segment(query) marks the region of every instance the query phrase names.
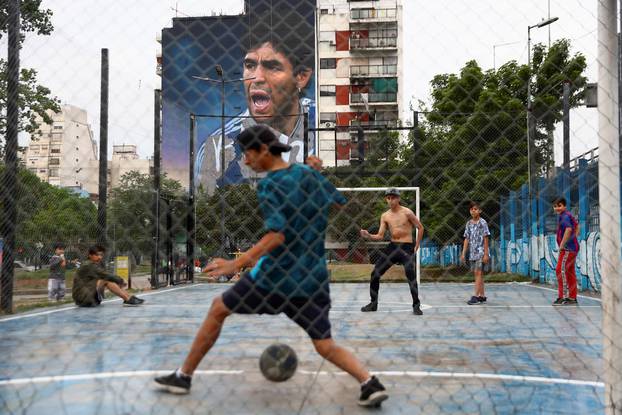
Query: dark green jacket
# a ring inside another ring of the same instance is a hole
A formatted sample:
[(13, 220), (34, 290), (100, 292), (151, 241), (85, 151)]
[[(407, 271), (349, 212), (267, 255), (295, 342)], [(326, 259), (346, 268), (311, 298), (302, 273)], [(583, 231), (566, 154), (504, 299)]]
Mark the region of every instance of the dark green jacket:
[(87, 259), (78, 269), (74, 278), (72, 290), (72, 298), (76, 304), (84, 306), (91, 306), (99, 304), (96, 300), (97, 290), (97, 280), (104, 280), (114, 282), (120, 285), (124, 283), (123, 279), (115, 275), (108, 273), (100, 263), (95, 263)]

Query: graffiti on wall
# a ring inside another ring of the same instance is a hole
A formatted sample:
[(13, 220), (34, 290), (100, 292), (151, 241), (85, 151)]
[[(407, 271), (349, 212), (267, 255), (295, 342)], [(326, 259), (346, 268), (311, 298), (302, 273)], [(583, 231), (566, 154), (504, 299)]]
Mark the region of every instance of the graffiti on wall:
[[(513, 241), (507, 241), (504, 256), (507, 271), (527, 275), (539, 275), (542, 282), (551, 283), (556, 283), (555, 271), (559, 252), (555, 235), (540, 235), (532, 237), (528, 243), (520, 239)], [(600, 291), (601, 282), (600, 247), (600, 239), (599, 232), (590, 232), (585, 239), (580, 240), (580, 250), (576, 262), (576, 270), (579, 283), (582, 289), (589, 289)]]

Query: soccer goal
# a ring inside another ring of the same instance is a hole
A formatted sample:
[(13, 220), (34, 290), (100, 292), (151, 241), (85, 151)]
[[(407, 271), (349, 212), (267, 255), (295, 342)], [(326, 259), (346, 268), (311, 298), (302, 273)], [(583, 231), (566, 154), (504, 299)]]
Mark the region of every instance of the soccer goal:
[[(333, 280), (344, 281), (368, 281), (375, 263), (381, 257), (383, 249), (389, 244), (390, 235), (387, 231), (382, 241), (365, 240), (360, 234), (360, 230), (364, 229), (373, 234), (378, 233), (381, 215), (389, 209), (385, 197), (385, 193), (389, 188), (400, 190), (400, 204), (412, 210), (420, 220), (420, 187), (355, 187), (353, 188), (337, 188), (347, 199), (346, 205), (332, 214), (329, 220), (326, 239), (326, 247), (328, 264)], [(388, 280), (405, 279), (403, 268), (397, 265), (388, 270), (383, 279)], [(420, 257), (417, 253), (415, 262), (417, 282), (420, 283)], [(413, 243), (417, 237), (417, 231), (413, 227)]]

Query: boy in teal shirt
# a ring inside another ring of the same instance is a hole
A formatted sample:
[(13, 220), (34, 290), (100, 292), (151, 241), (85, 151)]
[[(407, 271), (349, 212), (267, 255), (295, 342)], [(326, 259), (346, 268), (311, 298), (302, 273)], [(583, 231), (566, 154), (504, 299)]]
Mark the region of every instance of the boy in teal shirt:
[(216, 341), (226, 318), (233, 313), (248, 314), (285, 314), (307, 332), (319, 354), (361, 382), (361, 393), (358, 403), (364, 406), (374, 406), (388, 398), (384, 387), (376, 377), (372, 377), (362, 364), (351, 352), (335, 343), (331, 336), (329, 283), (324, 250), (324, 242), (329, 208), (333, 204), (343, 205), (346, 201), (333, 185), (318, 172), (307, 166), (287, 164), (281, 157), (281, 153), (289, 151), (291, 146), (280, 142), (269, 127), (258, 125), (244, 130), (237, 139), (244, 153), (246, 164), (257, 172), (267, 172), (267, 176), (260, 181), (257, 190), (259, 204), (264, 220), (265, 234), (254, 246), (234, 260), (216, 259), (205, 268), (209, 275), (231, 274), (257, 261), (256, 265), (228, 290), (214, 300), (206, 317), (181, 368), (169, 375), (155, 378), (157, 386), (174, 393), (188, 393), (191, 385), (191, 377), (202, 359)]

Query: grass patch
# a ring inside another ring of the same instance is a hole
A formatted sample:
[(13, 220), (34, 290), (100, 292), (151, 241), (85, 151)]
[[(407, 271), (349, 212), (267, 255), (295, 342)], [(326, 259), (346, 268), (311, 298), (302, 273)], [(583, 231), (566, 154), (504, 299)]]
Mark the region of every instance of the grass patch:
[[(332, 263), (328, 265), (331, 274), (331, 282), (340, 283), (363, 282), (369, 282), (371, 273), (374, 265), (370, 264)], [(446, 282), (469, 283), (474, 281), (473, 273), (466, 268), (462, 267), (450, 267), (446, 268), (434, 267), (421, 267), (421, 282)], [(484, 277), (486, 282), (493, 283), (518, 281), (519, 282), (529, 282), (532, 278), (516, 274), (506, 273), (487, 273)], [(382, 277), (382, 282), (407, 282), (402, 266), (397, 265), (390, 268)]]

